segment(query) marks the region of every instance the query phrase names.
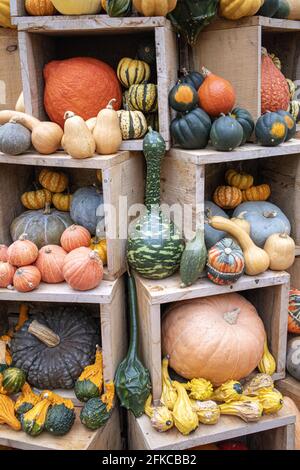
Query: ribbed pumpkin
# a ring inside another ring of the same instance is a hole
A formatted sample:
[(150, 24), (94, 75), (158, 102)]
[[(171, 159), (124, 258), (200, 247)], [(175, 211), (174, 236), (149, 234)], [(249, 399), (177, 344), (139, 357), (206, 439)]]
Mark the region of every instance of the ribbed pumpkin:
[(13, 285), (17, 291), (22, 292), (29, 292), (37, 288), (41, 281), (41, 274), (37, 267), (33, 266), (24, 266), (19, 268), (18, 268), (14, 275), (13, 281)]
[(14, 266), (19, 267), (29, 265), (35, 262), (37, 258), (38, 254), (38, 249), (36, 245), (28, 239), (26, 234), (22, 234), (19, 239), (12, 244), (8, 249), (8, 262)]
[(8, 253), (8, 247), (6, 245), (2, 244), (0, 246), (0, 262), (6, 262), (8, 260), (8, 256), (7, 251)]
[(10, 0), (1, 0), (0, 5), (0, 27), (9, 28), (14, 28), (11, 23), (10, 8)]
[(53, 171), (48, 169), (42, 169), (39, 175), (39, 182), (43, 187), (44, 188), (54, 193), (59, 193), (64, 192), (68, 185), (68, 178), (64, 173), (58, 172)]
[(202, 75), (206, 78), (198, 91), (200, 107), (211, 116), (216, 117), (223, 113), (226, 114), (232, 110), (234, 106), (236, 98), (234, 89), (230, 82), (214, 74), (204, 67), (202, 69)]
[(283, 117), (276, 112), (267, 112), (258, 119), (256, 123), (255, 130), (255, 134), (257, 141), (261, 144), (265, 146), (275, 146), (279, 145), (284, 142), (287, 136), (287, 126)]
[(45, 189), (40, 189), (40, 190), (25, 192), (21, 197), (21, 201), (23, 205), (23, 206), (30, 210), (37, 210), (45, 208), (46, 204), (51, 204), (52, 200), (52, 196), (51, 192)]
[(271, 189), (269, 185), (267, 184), (263, 184), (258, 186), (253, 186), (249, 188), (246, 190), (242, 191), (242, 198), (243, 202), (250, 201), (265, 201), (270, 197), (271, 193)]
[(240, 123), (235, 119), (230, 116), (225, 116), (223, 115), (217, 119), (213, 122), (210, 134), (210, 138), (212, 146), (219, 151), (232, 151), (239, 146), (242, 142), (244, 138), (244, 132), (242, 127)]
[(90, 290), (96, 288), (101, 283), (103, 276), (103, 264), (98, 254), (94, 251), (86, 247), (82, 247), (74, 250), (67, 255), (64, 262), (63, 271), (64, 277), (67, 283), (75, 290), (84, 291)]
[(118, 116), (119, 118), (121, 131), (123, 140), (139, 139), (143, 137), (146, 133), (148, 127), (146, 119), (143, 113), (139, 111), (120, 110), (122, 111), (118, 111)]
[(25, 8), (28, 14), (34, 16), (49, 16), (54, 15), (56, 11), (51, 0), (25, 0)]
[(220, 186), (216, 188), (216, 189), (213, 196), (213, 201), (220, 207), (224, 209), (232, 209), (238, 206), (242, 201), (242, 192), (238, 188), (229, 186)]
[(190, 72), (185, 68), (184, 67), (182, 71), (184, 76), (180, 78), (181, 82), (189, 85), (194, 87), (196, 91), (198, 91), (204, 80), (204, 78), (202, 74), (196, 71), (192, 71)]
[(16, 268), (9, 263), (7, 262), (1, 262), (0, 260), (0, 288), (7, 288), (8, 286), (13, 284), (13, 277), (15, 273), (16, 269)]
[(201, 149), (206, 147), (208, 143), (211, 129), (211, 120), (207, 113), (198, 107), (184, 115), (178, 115), (171, 123), (170, 131), (173, 140), (174, 146), (187, 149)]
[(253, 187), (253, 182), (254, 180), (252, 175), (246, 173), (240, 172), (240, 173), (233, 169), (230, 169), (226, 172), (225, 177), (226, 183), (231, 186), (233, 186), (239, 188), (240, 190), (244, 190), (249, 189), (252, 185)]
[(113, 69), (107, 64), (94, 58), (82, 57), (78, 57), (59, 61), (53, 61), (48, 63), (44, 69), (45, 86), (44, 101), (46, 111), (51, 120), (64, 127), (64, 116), (67, 111), (71, 110), (77, 115), (86, 120), (97, 116), (100, 110), (105, 108), (108, 102), (115, 97), (116, 101), (113, 107), (117, 110), (120, 109), (122, 98), (122, 91), (116, 75)]
[(50, 245), (43, 247), (39, 250), (39, 254), (37, 259), (35, 265), (39, 270), (41, 274), (42, 281), (47, 283), (54, 284), (59, 283), (64, 281), (63, 270), (63, 266), (65, 258), (67, 254), (65, 250), (61, 247), (56, 245)]
[(70, 1), (62, 0), (51, 0), (56, 9), (63, 15), (87, 15), (99, 13), (101, 9), (101, 5), (100, 0), (74, 0)]
[(125, 88), (130, 88), (131, 85), (139, 84), (149, 80), (151, 72), (149, 64), (140, 60), (137, 60), (125, 57), (126, 58), (122, 58), (118, 65), (117, 70), (117, 75), (119, 80)]
[(160, 0), (133, 0), (133, 4), (137, 11), (141, 14), (145, 16), (165, 16), (176, 8), (177, 0), (168, 0), (164, 1)]
[(72, 199), (72, 195), (68, 193), (64, 194), (65, 193), (54, 193), (52, 197), (52, 201), (55, 208), (60, 211), (66, 212), (70, 211), (70, 208)]
[(289, 295), (288, 318), (288, 331), (291, 333), (295, 333), (299, 335), (300, 333), (300, 290), (298, 289), (293, 288), (289, 291)]
[(265, 48), (262, 48), (261, 82), (261, 110), (262, 114), (268, 111), (273, 112), (280, 110), (288, 110), (290, 101), (289, 88), (285, 78), (281, 71), (275, 66), (272, 60), (269, 56)]
[(96, 236), (92, 240), (90, 245), (89, 248), (97, 252), (101, 259), (104, 266), (107, 265), (107, 243), (106, 239), (99, 240)]
[(179, 82), (170, 90), (169, 95), (169, 106), (176, 111), (183, 113), (188, 112), (195, 108), (198, 104), (198, 95), (194, 87), (188, 84)]
[(230, 0), (220, 0), (220, 11), (219, 9), (220, 16), (224, 17), (230, 20), (237, 20), (243, 17), (254, 16), (258, 11), (263, 4), (264, 0), (238, 0), (234, 1)]
[(77, 248), (84, 247), (89, 247), (91, 240), (91, 236), (88, 230), (82, 226), (76, 225), (72, 225), (65, 230), (62, 235), (60, 241), (61, 245), (68, 253)]
[(150, 83), (146, 83), (138, 85), (132, 85), (129, 90), (129, 101), (130, 107), (136, 110), (141, 111), (145, 113), (152, 113), (157, 111), (158, 107), (158, 102), (157, 85)]
[(243, 274), (245, 266), (243, 253), (239, 245), (230, 238), (224, 238), (211, 248), (208, 253), (207, 266), (207, 275), (210, 280), (216, 284), (221, 285), (230, 285), (237, 281)]

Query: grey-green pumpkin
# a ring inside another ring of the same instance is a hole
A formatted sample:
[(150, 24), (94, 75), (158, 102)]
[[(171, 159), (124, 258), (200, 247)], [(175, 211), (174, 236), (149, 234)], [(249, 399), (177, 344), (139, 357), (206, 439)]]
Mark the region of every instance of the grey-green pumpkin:
[(31, 132), (22, 125), (14, 122), (10, 122), (5, 124), (1, 127), (0, 136), (0, 151), (6, 154), (11, 155), (19, 155), (25, 153), (30, 148), (31, 144)]
[(75, 223), (84, 227), (94, 236), (97, 231), (97, 236), (100, 236), (104, 234), (105, 229), (103, 201), (103, 194), (95, 187), (84, 187), (77, 190), (73, 195), (70, 211), (71, 218)]

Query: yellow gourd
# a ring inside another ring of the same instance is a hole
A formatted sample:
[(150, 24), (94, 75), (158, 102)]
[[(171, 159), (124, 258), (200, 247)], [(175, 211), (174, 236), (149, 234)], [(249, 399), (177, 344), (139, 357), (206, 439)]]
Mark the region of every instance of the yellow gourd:
[(257, 422), (261, 418), (263, 411), (263, 407), (258, 400), (253, 400), (249, 399), (248, 401), (241, 400), (239, 401), (221, 404), (219, 407), (221, 415), (227, 415), (238, 416), (246, 422)]
[(101, 10), (101, 5), (100, 0), (51, 0), (54, 6), (61, 14), (66, 15), (90, 15), (99, 13)]
[(258, 368), (260, 372), (266, 374), (270, 375), (270, 376), (274, 374), (276, 370), (276, 362), (274, 358), (270, 352), (268, 348), (267, 340), (265, 340), (264, 347), (264, 352), (261, 360), (258, 365)]
[(57, 405), (64, 404), (67, 408), (71, 409), (74, 409), (74, 405), (72, 401), (72, 400), (64, 398), (53, 392), (49, 390), (44, 390), (41, 394), (39, 398), (42, 400), (46, 399), (50, 402), (53, 407), (53, 405)]
[(145, 16), (165, 16), (176, 8), (177, 0), (163, 0), (165, 1), (159, 0), (133, 0), (133, 4), (136, 10), (141, 14)]
[(173, 385), (169, 375), (168, 368), (169, 359), (167, 357), (163, 359), (162, 364), (162, 388), (161, 403), (166, 406), (169, 410), (173, 410), (175, 403), (177, 399), (177, 392)]
[(103, 360), (102, 353), (101, 349), (97, 345), (95, 361), (94, 364), (85, 367), (83, 371), (77, 380), (75, 384), (75, 393), (78, 399), (82, 401), (88, 401), (89, 398), (100, 396), (102, 388), (103, 380)]
[(64, 130), (64, 134), (62, 140), (62, 144), (64, 149), (72, 158), (81, 159), (92, 157), (95, 153), (96, 147), (95, 141), (92, 134), (87, 126), (85, 122), (81, 117), (76, 115), (72, 111), (67, 111), (64, 116), (65, 121)]
[(0, 3), (0, 27), (9, 28), (14, 28), (16, 27), (11, 24), (10, 7), (10, 0), (1, 0)]
[(231, 380), (229, 380), (223, 384), (215, 390), (211, 397), (211, 399), (219, 402), (224, 402), (228, 403), (232, 401), (236, 401), (239, 400), (243, 392), (243, 389), (241, 383), (237, 381)]
[(288, 270), (287, 269), (292, 266), (295, 260), (295, 243), (293, 239), (285, 233), (275, 233), (268, 237), (264, 246), (264, 249), (268, 254), (270, 258), (270, 269), (278, 271)]
[(184, 387), (181, 383), (174, 381), (173, 384), (177, 392), (178, 396), (173, 409), (173, 415), (174, 423), (176, 427), (184, 436), (189, 434), (198, 427), (198, 418), (197, 414), (193, 409), (187, 393)]
[(23, 407), (28, 405), (34, 407), (40, 400), (40, 396), (36, 395), (32, 390), (29, 384), (25, 383), (21, 389), (21, 393), (18, 398), (14, 406), (15, 411), (18, 415), (18, 411)]
[(117, 100), (113, 99), (108, 103), (106, 108), (100, 111), (97, 117), (97, 121), (93, 133), (94, 138), (96, 143), (96, 147), (97, 153), (103, 155), (107, 155), (116, 153), (119, 149), (121, 145), (122, 141), (122, 136), (117, 112), (113, 108), (113, 103)]
[(18, 432), (21, 428), (21, 424), (17, 419), (15, 415), (14, 408), (14, 403), (12, 399), (5, 395), (0, 394), (0, 424), (6, 424), (14, 430)]
[(15, 106), (15, 109), (16, 111), (25, 113), (25, 111), (24, 96), (23, 92), (21, 92)]
[(52, 199), (52, 193), (49, 191), (45, 189), (38, 189), (40, 190), (25, 192), (27, 193), (22, 194), (21, 199), (21, 201), (24, 207), (30, 210), (37, 210), (45, 208), (47, 204), (51, 205)]
[(256, 398), (258, 399), (260, 403), (263, 407), (263, 413), (269, 415), (267, 414), (272, 414), (276, 413), (282, 408), (283, 404), (283, 396), (278, 390), (274, 389), (272, 390), (264, 391), (260, 391)]
[(60, 193), (55, 193), (54, 195), (53, 193), (52, 201), (54, 206), (57, 210), (62, 211), (68, 212), (70, 209), (72, 199), (72, 195), (67, 193), (68, 194)]
[(33, 408), (23, 415), (22, 424), (22, 430), (31, 436), (38, 436), (44, 429), (46, 419), (48, 410), (52, 403), (46, 398), (38, 402)]
[(91, 249), (97, 252), (100, 257), (101, 261), (102, 259), (103, 266), (107, 265), (107, 240), (105, 239), (98, 239), (98, 237), (93, 237), (95, 238), (92, 238), (90, 246)]
[(219, 407), (214, 401), (210, 400), (206, 401), (194, 400), (190, 400), (191, 402), (192, 408), (197, 414), (199, 423), (212, 425), (217, 423), (220, 417), (220, 411)]
[(235, 238), (243, 251), (245, 262), (245, 270), (246, 274), (254, 276), (264, 272), (269, 268), (270, 261), (269, 256), (264, 250), (256, 246), (247, 233), (243, 229), (239, 227), (233, 222), (223, 217), (219, 216), (214, 216), (209, 219), (208, 223), (217, 230), (225, 231)]
[(159, 432), (166, 432), (174, 426), (174, 423), (171, 411), (165, 406), (159, 406), (155, 407), (151, 405), (152, 399), (152, 395), (150, 394), (146, 402), (145, 407), (145, 412), (151, 420), (151, 424), (154, 429)]
[(198, 379), (195, 378), (185, 384), (184, 385), (185, 389), (189, 391), (189, 396), (191, 399), (203, 401), (204, 400), (209, 400), (211, 397), (213, 393), (213, 387), (211, 382), (205, 379), (200, 378)]
[(107, 405), (106, 408), (108, 412), (113, 408), (114, 401), (115, 395), (115, 387), (114, 382), (110, 381), (112, 382), (106, 382), (105, 387), (105, 392), (101, 397), (101, 401)]
[(250, 236), (251, 229), (251, 225), (250, 224), (244, 217), (245, 212), (243, 212), (236, 217), (230, 219), (231, 221), (241, 228)]
[(272, 378), (269, 374), (259, 373), (254, 376), (254, 377), (244, 384), (244, 395), (251, 396), (255, 396), (261, 391), (265, 391), (272, 390), (274, 387), (274, 383)]
[(245, 190), (249, 188), (253, 185), (254, 180), (252, 175), (243, 172), (239, 173), (235, 170), (234, 169), (230, 169), (226, 172), (225, 177), (226, 183), (231, 186), (237, 187), (237, 188), (241, 190)]
[(220, 0), (220, 16), (224, 17), (230, 20), (237, 20), (243, 17), (254, 16), (258, 11), (263, 4), (265, 0)]

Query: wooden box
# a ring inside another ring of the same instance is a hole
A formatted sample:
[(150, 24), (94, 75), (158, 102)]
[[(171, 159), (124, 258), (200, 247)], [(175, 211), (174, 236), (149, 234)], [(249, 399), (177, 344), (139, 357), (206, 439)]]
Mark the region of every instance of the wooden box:
[[(163, 17), (143, 17), (111, 18), (105, 15), (36, 17), (25, 16), (24, 0), (12, 0), (11, 4), (12, 16), (12, 22), (18, 26), (23, 86), (26, 112), (42, 119), (46, 118), (43, 103), (44, 84), (43, 77), (43, 67), (50, 61), (56, 59), (63, 59), (79, 56), (90, 56), (105, 61), (116, 70), (119, 60), (123, 57), (136, 57), (136, 49), (140, 41), (146, 38), (152, 38), (156, 45), (156, 67), (151, 76), (157, 79), (158, 91), (160, 133), (164, 138), (169, 149), (170, 147), (170, 112), (168, 104), (168, 92), (177, 80), (178, 69), (177, 42), (176, 35), (167, 19)], [(142, 139), (123, 142), (121, 149), (132, 150), (142, 150)]]
[(281, 380), (276, 383), (276, 387), (280, 390), (282, 394), (287, 396), (291, 398), (296, 404), (300, 411), (300, 382), (296, 380), (296, 379), (289, 375), (287, 375), (286, 378)]
[(289, 284), (289, 277), (288, 273), (268, 271), (260, 276), (244, 276), (234, 284), (230, 286), (217, 286), (206, 278), (201, 278), (193, 285), (188, 288), (180, 288), (180, 279), (178, 274), (162, 281), (156, 281), (148, 280), (136, 275), (139, 311), (139, 328), (141, 355), (143, 362), (150, 372), (152, 383), (153, 400), (158, 403), (162, 392), (161, 369), (162, 352), (161, 345), (161, 320), (162, 310), (165, 304), (188, 299), (199, 298), (234, 292), (239, 292), (247, 298), (256, 308), (264, 323), (268, 339), (269, 348), (276, 360), (277, 368), (274, 377), (274, 381), (285, 377), (287, 330), (287, 316)]
[(21, 73), (20, 66), (17, 31), (5, 28), (0, 28), (0, 110), (9, 109), (14, 109), (18, 98), (22, 90)]
[(155, 450), (159, 451), (166, 450), (173, 451), (189, 449), (198, 446), (215, 443), (226, 440), (244, 438), (246, 435), (246, 443), (251, 450), (293, 450), (295, 445), (295, 416), (283, 408), (280, 412), (275, 415), (265, 416), (257, 423), (246, 423), (236, 417), (228, 417), (222, 416), (216, 425), (200, 425), (197, 430), (188, 436), (183, 436), (175, 428), (165, 433), (159, 433), (152, 428), (149, 418), (145, 415), (137, 419), (130, 413), (129, 416), (129, 446), (131, 450)]
[(293, 288), (300, 289), (300, 257), (298, 256), (296, 256), (295, 261), (293, 265), (288, 271), (291, 277), (291, 287)]
[(28, 187), (31, 182), (35, 181), (35, 177), (41, 167), (54, 167), (69, 174), (71, 182), (77, 186), (83, 186), (90, 185), (96, 182), (96, 170), (101, 169), (103, 173), (103, 190), (104, 204), (108, 206), (105, 215), (105, 222), (107, 234), (108, 264), (105, 270), (105, 279), (115, 279), (125, 273), (125, 266), (127, 235), (127, 224), (129, 220), (129, 208), (136, 203), (143, 203), (144, 197), (144, 159), (142, 154), (122, 151), (114, 155), (106, 156), (99, 156), (84, 160), (76, 160), (63, 153), (59, 153), (49, 156), (42, 156), (35, 153), (29, 153), (16, 157), (8, 156), (0, 153), (0, 243), (10, 244), (11, 240), (10, 233), (10, 225), (16, 216), (25, 210), (20, 201), (20, 196)]

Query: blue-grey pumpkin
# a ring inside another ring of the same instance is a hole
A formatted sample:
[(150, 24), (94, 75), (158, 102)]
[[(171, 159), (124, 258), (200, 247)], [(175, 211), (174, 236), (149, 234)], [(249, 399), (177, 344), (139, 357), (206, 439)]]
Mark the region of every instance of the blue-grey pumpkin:
[(300, 381), (300, 336), (296, 336), (289, 340), (287, 347), (287, 369), (291, 376), (292, 375), (296, 380)]
[(103, 195), (97, 188), (90, 186), (92, 187), (84, 187), (79, 189), (74, 193), (71, 204), (70, 213), (72, 219), (75, 223), (84, 227), (93, 235), (99, 235), (103, 234), (105, 223), (104, 218)]
[[(205, 242), (206, 246), (208, 249), (210, 248), (222, 239), (226, 237), (227, 235), (224, 231), (220, 231), (213, 228), (209, 225), (205, 223)], [(205, 212), (208, 211), (210, 216), (220, 216), (224, 217), (228, 219), (229, 218), (227, 214), (219, 207), (217, 205), (210, 201), (205, 201)]]

